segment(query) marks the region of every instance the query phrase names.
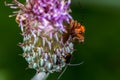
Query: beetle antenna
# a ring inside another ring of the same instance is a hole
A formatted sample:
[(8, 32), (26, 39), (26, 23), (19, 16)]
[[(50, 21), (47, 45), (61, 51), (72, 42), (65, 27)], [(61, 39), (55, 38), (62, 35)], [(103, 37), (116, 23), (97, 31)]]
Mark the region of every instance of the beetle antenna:
[(68, 67), (67, 65), (62, 72), (57, 79), (58, 80), (59, 80), (64, 73)]
[(84, 61), (81, 62), (77, 64), (66, 64), (69, 66), (78, 66), (84, 63)]

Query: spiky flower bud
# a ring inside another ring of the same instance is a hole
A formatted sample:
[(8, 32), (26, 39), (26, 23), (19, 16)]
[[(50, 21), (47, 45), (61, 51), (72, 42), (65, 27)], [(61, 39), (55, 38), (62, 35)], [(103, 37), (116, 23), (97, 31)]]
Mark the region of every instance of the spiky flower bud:
[[(57, 72), (61, 71), (63, 67), (67, 64), (67, 61), (65, 59), (69, 53), (70, 55), (72, 54), (74, 49), (73, 48), (72, 37), (68, 36), (67, 35), (67, 40), (65, 35), (65, 38), (64, 35), (69, 32), (66, 30), (69, 28), (68, 24), (70, 24), (70, 21), (72, 18), (69, 13), (71, 11), (69, 7), (71, 0), (26, 0), (26, 3), (24, 4), (21, 3), (16, 0), (13, 0), (13, 4), (6, 4), (9, 6), (14, 9), (18, 8), (20, 9), (17, 13), (13, 14), (16, 15), (16, 21), (20, 26), (22, 33), (23, 39), (23, 43), (22, 43), (19, 45), (23, 48), (24, 54), (23, 52), (23, 57), (25, 58), (29, 65), (29, 68), (33, 68), (34, 69), (39, 73), (45, 72), (46, 73), (53, 73), (54, 71)], [(42, 80), (41, 78), (40, 80)]]

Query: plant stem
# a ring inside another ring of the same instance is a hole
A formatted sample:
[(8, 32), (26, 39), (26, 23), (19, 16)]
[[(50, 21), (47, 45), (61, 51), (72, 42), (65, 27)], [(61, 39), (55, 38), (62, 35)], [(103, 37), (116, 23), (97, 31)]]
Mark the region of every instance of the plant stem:
[(36, 74), (31, 80), (46, 80), (47, 76), (48, 78), (49, 73), (41, 72), (37, 73)]

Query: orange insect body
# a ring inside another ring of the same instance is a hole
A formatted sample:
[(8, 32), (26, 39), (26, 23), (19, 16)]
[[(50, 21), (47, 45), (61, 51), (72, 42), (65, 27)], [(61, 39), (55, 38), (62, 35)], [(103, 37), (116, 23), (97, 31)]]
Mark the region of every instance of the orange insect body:
[(78, 42), (84, 42), (84, 39), (85, 27), (76, 21), (71, 20), (70, 23), (71, 29), (70, 33), (73, 39), (76, 39), (80, 41)]
[(66, 64), (69, 64), (72, 56), (70, 53), (67, 53), (65, 57), (64, 55), (63, 58)]
[(64, 44), (69, 38), (70, 37), (72, 37), (73, 40), (78, 40), (80, 42), (84, 42), (84, 39), (85, 27), (76, 21), (70, 20), (70, 25), (69, 23), (66, 27), (67, 33), (64, 33), (63, 38), (63, 40)]

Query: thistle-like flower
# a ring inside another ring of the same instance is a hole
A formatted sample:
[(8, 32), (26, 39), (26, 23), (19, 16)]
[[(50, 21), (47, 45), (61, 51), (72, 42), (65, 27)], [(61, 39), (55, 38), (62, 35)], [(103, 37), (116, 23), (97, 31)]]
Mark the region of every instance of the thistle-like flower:
[[(57, 72), (61, 71), (64, 66), (68, 63), (69, 63), (69, 60), (67, 59), (66, 58), (73, 53), (74, 49), (73, 48), (73, 37), (76, 35), (71, 34), (71, 26), (80, 27), (82, 26), (77, 26), (76, 23), (72, 22), (72, 18), (69, 13), (71, 11), (69, 5), (70, 7), (71, 0), (26, 0), (26, 3), (24, 4), (21, 3), (16, 0), (13, 0), (13, 4), (7, 4), (5, 5), (9, 6), (14, 9), (19, 8), (20, 10), (14, 13), (12, 16), (16, 16), (16, 21), (19, 25), (21, 29), (23, 38), (23, 42), (19, 45), (23, 48), (24, 54), (23, 52), (23, 57), (25, 58), (29, 65), (28, 67), (36, 70), (38, 75), (41, 75), (42, 73), (41, 79), (38, 80), (44, 80), (45, 78), (44, 76), (42, 79), (42, 76), (46, 75), (50, 73)], [(33, 79), (37, 80), (36, 77)], [(73, 25), (72, 24), (74, 23), (76, 25)], [(80, 33), (75, 33), (78, 34)], [(82, 41), (81, 39), (80, 41)]]

